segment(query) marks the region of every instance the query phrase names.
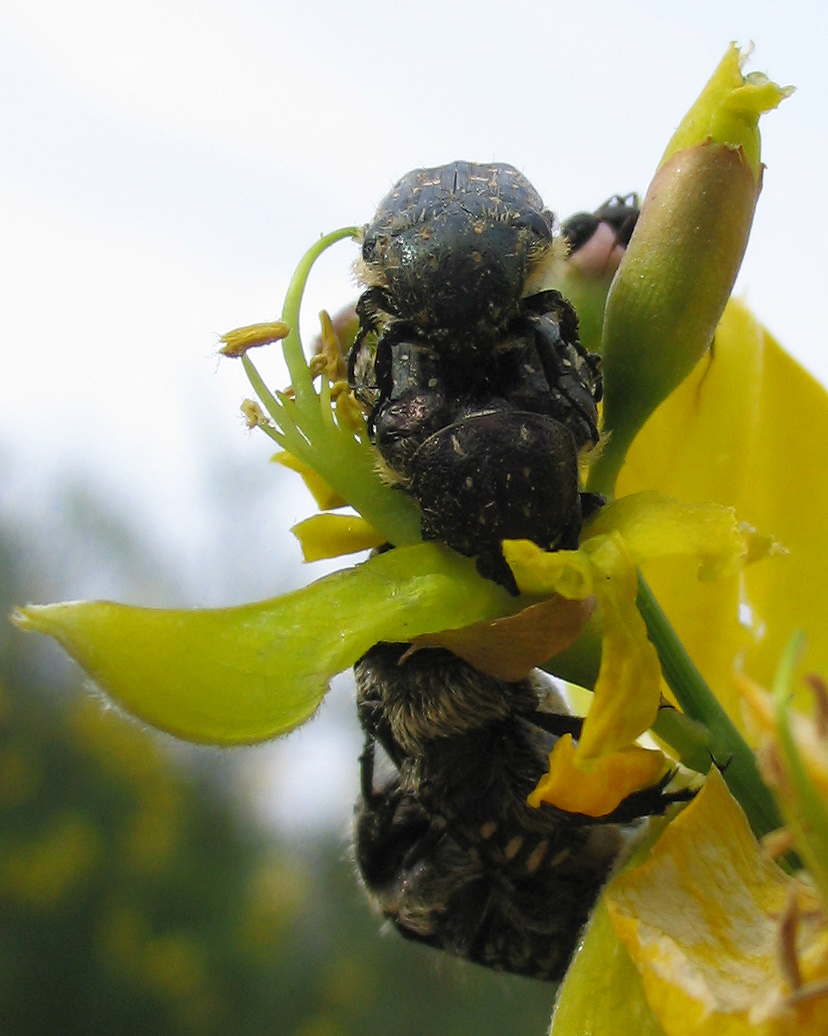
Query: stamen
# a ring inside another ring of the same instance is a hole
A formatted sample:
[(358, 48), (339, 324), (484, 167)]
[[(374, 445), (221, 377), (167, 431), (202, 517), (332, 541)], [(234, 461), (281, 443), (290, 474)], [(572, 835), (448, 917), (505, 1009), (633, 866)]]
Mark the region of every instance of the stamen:
[(814, 693), (815, 707), (814, 720), (817, 734), (822, 741), (828, 740), (828, 687), (823, 679), (815, 674), (807, 674), (804, 679)]
[(775, 860), (785, 855), (793, 850), (795, 844), (793, 834), (786, 828), (781, 828), (768, 833), (762, 837), (761, 842), (763, 850), (769, 858)]
[(802, 982), (796, 946), (796, 939), (799, 923), (799, 915), (798, 904), (795, 893), (791, 891), (784, 912), (780, 919), (777, 934), (777, 948), (778, 962), (783, 975), (793, 991), (800, 989)]

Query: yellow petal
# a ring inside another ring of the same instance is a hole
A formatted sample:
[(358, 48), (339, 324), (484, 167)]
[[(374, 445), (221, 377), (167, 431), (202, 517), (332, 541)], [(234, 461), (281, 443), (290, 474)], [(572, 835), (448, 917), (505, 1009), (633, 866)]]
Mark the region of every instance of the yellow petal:
[(743, 76), (742, 66), (747, 55), (741, 54), (738, 47), (732, 43), (703, 90), (686, 115), (667, 147), (662, 163), (675, 153), (708, 141), (719, 142), (743, 152), (756, 178), (760, 177), (760, 138), (758, 123), (762, 114), (775, 108), (794, 91), (792, 87), (780, 87), (760, 72)]
[(662, 688), (660, 663), (636, 604), (638, 587), (636, 567), (648, 561), (685, 555), (696, 560), (697, 573), (682, 572), (691, 585), (698, 578), (713, 579), (739, 571), (744, 565), (776, 550), (773, 541), (738, 522), (732, 509), (709, 503), (686, 504), (658, 492), (639, 492), (611, 502), (584, 530), (580, 550), (547, 553), (528, 541), (506, 541), (502, 546), (522, 593), (556, 593), (573, 598), (593, 592), (601, 606), (603, 626), (600, 669), (596, 680), (594, 701), (585, 722), (578, 750), (581, 760), (597, 758), (633, 743), (655, 721)]
[(344, 506), (346, 502), (342, 496), (337, 492), (310, 466), (287, 451), (282, 451), (272, 456), (272, 461), (298, 473), (311, 493), (317, 506), (321, 511), (325, 511)]
[(546, 596), (556, 593), (571, 599), (584, 599), (593, 592), (593, 567), (588, 557), (581, 551), (567, 551), (546, 552), (530, 540), (505, 540), (502, 544), (503, 554), (513, 573), (522, 593), (529, 595)]
[(746, 564), (783, 550), (769, 537), (762, 535), (737, 519), (734, 509), (709, 502), (687, 503), (661, 493), (643, 491), (620, 498), (606, 506), (585, 532), (586, 538), (614, 530), (622, 536), (626, 550), (635, 565), (662, 558), (685, 555), (697, 558), (699, 562), (699, 578), (705, 580), (717, 579), (737, 572)]
[(595, 759), (631, 744), (655, 722), (661, 695), (661, 669), (656, 650), (648, 638), (645, 624), (636, 605), (638, 586), (636, 570), (624, 548), (624, 542), (618, 532), (590, 540), (590, 559), (602, 578), (595, 580), (596, 595), (601, 603), (604, 627), (601, 662), (592, 705), (585, 721), (578, 749), (580, 759)]
[(657, 562), (644, 566), (645, 576), (689, 653), (735, 723), (741, 720), (738, 699), (731, 680), (734, 660), (742, 653), (744, 668), (765, 686), (770, 686), (778, 660), (793, 628), (803, 628), (809, 639), (808, 665), (815, 671), (828, 672), (828, 593), (828, 551), (824, 549), (824, 517), (828, 509), (828, 394), (779, 347), (742, 304), (731, 300), (717, 331), (713, 351), (650, 418), (633, 443), (617, 483), (619, 496), (650, 488), (690, 502), (716, 502), (733, 508), (740, 519), (773, 536), (789, 553), (712, 584), (693, 582), (691, 562)]
[(586, 764), (579, 763), (572, 737), (566, 734), (557, 741), (549, 758), (549, 772), (543, 776), (526, 801), (536, 809), (544, 802), (566, 811), (600, 818), (609, 814), (631, 793), (655, 784), (666, 771), (666, 758), (660, 751), (633, 746), (603, 757), (597, 761)]
[(320, 514), (307, 519), (292, 527), (291, 532), (299, 539), (305, 563), (341, 556), (378, 547), (385, 542), (384, 538), (364, 519), (357, 515), (339, 514)]
[(601, 605), (603, 625), (600, 668), (594, 690), (593, 704), (586, 719), (578, 748), (580, 759), (594, 759), (631, 744), (655, 721), (661, 694), (661, 669), (655, 649), (648, 639), (644, 622), (636, 606), (637, 576), (635, 567), (625, 550), (624, 541), (618, 532), (588, 537), (578, 551), (545, 552), (529, 541), (503, 541), (503, 553), (523, 593), (540, 594), (556, 593), (575, 598), (594, 594)]
[[(667, 1036), (793, 1036), (797, 1034), (819, 1035), (828, 1031), (828, 996), (806, 996), (809, 986), (815, 994), (828, 976), (828, 929), (817, 899), (767, 858), (754, 838), (739, 806), (729, 793), (720, 774), (714, 768), (696, 799), (666, 828), (647, 862), (614, 880), (605, 894), (612, 923), (640, 972), (647, 999)], [(781, 922), (792, 899), (798, 904), (799, 923), (789, 940), (784, 939)], [(792, 999), (791, 964), (799, 973), (802, 987)]]

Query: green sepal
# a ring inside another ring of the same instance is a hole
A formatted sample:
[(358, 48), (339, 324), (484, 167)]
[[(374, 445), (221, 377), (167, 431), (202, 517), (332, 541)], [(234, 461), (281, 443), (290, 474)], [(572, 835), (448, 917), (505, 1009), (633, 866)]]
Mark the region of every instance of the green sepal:
[(647, 1004), (639, 972), (614, 930), (602, 897), (597, 905), (559, 990), (548, 1036), (664, 1036), (664, 1032)]

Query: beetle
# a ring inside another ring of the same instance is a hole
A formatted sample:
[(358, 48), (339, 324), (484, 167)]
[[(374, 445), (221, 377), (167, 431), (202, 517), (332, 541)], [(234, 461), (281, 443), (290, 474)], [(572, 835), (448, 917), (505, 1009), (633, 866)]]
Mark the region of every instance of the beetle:
[(602, 226), (606, 226), (612, 237), (613, 245), (626, 249), (629, 243), (640, 213), (640, 198), (634, 191), (625, 195), (615, 194), (592, 212), (579, 212), (568, 218), (562, 225), (562, 233), (569, 247), (569, 254), (573, 255), (584, 248), (595, 236)]
[(441, 539), (461, 553), (477, 557), (481, 572), (517, 592), (499, 546), (503, 538), (528, 537), (546, 549), (576, 546), (583, 519), (600, 501), (578, 491), (579, 453), (599, 441), (597, 405), (603, 393), (599, 357), (580, 346), (575, 311), (557, 290), (530, 291), (539, 269), (562, 251), (553, 216), (530, 183), (512, 165), (457, 162), (438, 168), (413, 170), (395, 185), (363, 232), (359, 273), (367, 287), (356, 305), (360, 328), (349, 356), (349, 384), (368, 410), (368, 429), (391, 479), (420, 503), (423, 537)]
[[(501, 540), (526, 537), (547, 550), (577, 547), (583, 520), (604, 501), (579, 489), (579, 455), (599, 443), (600, 358), (582, 348), (575, 310), (558, 291), (543, 287), (546, 265), (583, 250), (606, 221), (618, 223), (617, 234), (627, 234), (627, 199), (612, 200), (587, 219), (575, 216), (560, 233), (533, 186), (511, 165), (456, 162), (409, 173), (393, 187), (362, 234), (362, 254), (356, 268), (366, 288), (355, 306), (360, 326), (347, 360), (350, 386), (367, 411), (368, 432), (387, 478), (419, 504), (423, 538), (442, 540), (463, 555), (476, 557), (479, 572), (517, 594), (516, 582), (502, 555)], [(539, 671), (515, 682), (485, 674), (441, 647), (412, 651), (408, 644), (376, 644), (355, 665), (358, 715), (366, 740), (361, 762), (362, 791), (355, 810), (355, 859), (373, 904), (403, 935), (487, 966), (552, 980), (560, 978), (598, 891), (635, 836), (638, 821), (688, 796), (664, 791), (670, 777), (625, 799), (607, 817), (588, 817), (526, 802), (558, 736), (580, 733), (581, 721), (570, 715), (561, 697)], [(380, 751), (393, 772), (385, 782), (375, 782), (375, 759)]]
[[(407, 657), (407, 645), (382, 644), (369, 651), (355, 666), (359, 715), (366, 741), (361, 760), (361, 794), (355, 807), (354, 848), (356, 863), (373, 906), (405, 937), (491, 968), (551, 981), (560, 980), (598, 894), (614, 868), (636, 842), (642, 817), (663, 813), (672, 803), (688, 799), (687, 791), (665, 792), (671, 772), (654, 786), (627, 796), (612, 813), (598, 818), (566, 812), (545, 804), (536, 810), (526, 802), (559, 735), (580, 733), (582, 721), (569, 713), (565, 700), (547, 676), (537, 671), (512, 684), (480, 673), (447, 651), (431, 648)], [(392, 770), (383, 782), (374, 776), (378, 750)]]
[(526, 838), (510, 860), (502, 850), (496, 859), (481, 836), (477, 844), (465, 840), (462, 828), (425, 804), (421, 795), (403, 786), (398, 773), (378, 787), (374, 780), (376, 744), (369, 736), (361, 760), (362, 792), (355, 809), (354, 836), (356, 862), (374, 908), (404, 937), (492, 969), (544, 980), (559, 980), (604, 878), (616, 841), (604, 839), (605, 850), (591, 862), (585, 851), (589, 836), (563, 825), (560, 838), (553, 842), (549, 837)]

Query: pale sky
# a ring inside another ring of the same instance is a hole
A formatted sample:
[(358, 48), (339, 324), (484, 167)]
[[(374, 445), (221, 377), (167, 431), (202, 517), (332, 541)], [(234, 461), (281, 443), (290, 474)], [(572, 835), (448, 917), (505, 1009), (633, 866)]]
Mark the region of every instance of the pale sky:
[[(510, 162), (521, 169), (560, 216), (595, 207), (613, 193), (645, 189), (666, 142), (731, 41), (756, 45), (749, 65), (798, 92), (763, 121), (765, 184), (738, 289), (793, 355), (828, 383), (825, 319), (828, 128), (828, 6), (818, 1), (579, 2), (307, 2), (303, 4), (230, 0), (0, 0), (0, 311), (4, 365), (0, 383), (0, 446), (21, 521), (36, 515), (51, 475), (73, 470), (103, 481), (195, 570), (223, 545), (212, 541), (204, 514), (213, 453), (257, 458), (272, 511), (273, 592), (283, 588), (283, 557), (296, 584), (304, 580), (286, 526), (311, 512), (310, 497), (290, 494), (266, 460), (271, 451), (265, 437), (249, 437), (236, 413), (248, 390), (238, 366), (215, 358), (218, 333), (278, 314), (290, 271), (319, 233), (367, 220), (392, 183), (411, 168), (459, 159)], [(334, 309), (356, 294), (349, 269), (356, 250), (345, 242), (329, 253), (310, 286), (305, 313), (311, 330), (319, 308)], [(234, 547), (246, 572), (268, 593), (268, 559), (246, 550), (243, 531)], [(199, 587), (192, 604), (232, 603), (233, 590)]]

